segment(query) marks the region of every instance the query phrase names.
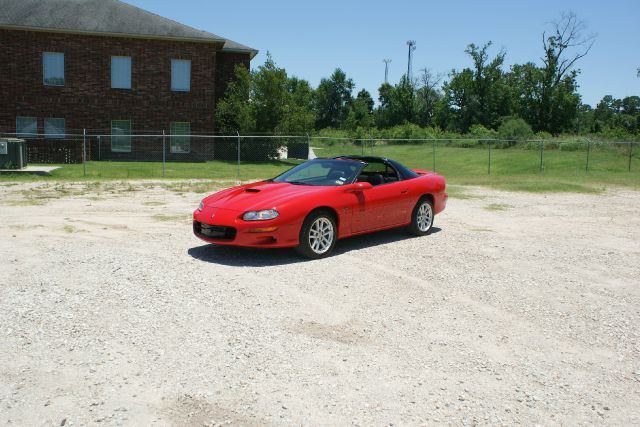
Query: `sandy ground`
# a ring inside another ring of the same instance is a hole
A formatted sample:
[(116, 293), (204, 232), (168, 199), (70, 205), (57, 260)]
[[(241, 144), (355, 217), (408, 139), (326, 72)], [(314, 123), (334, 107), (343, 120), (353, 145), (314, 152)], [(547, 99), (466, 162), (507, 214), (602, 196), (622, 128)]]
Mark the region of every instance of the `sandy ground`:
[(0, 196), (0, 423), (20, 425), (422, 425), (449, 424), (640, 425), (640, 192), (613, 189), (602, 195), (511, 193), (465, 187), (466, 197), (452, 198), (430, 237), (413, 238), (398, 230), (339, 241), (334, 257), (306, 262), (288, 250), (244, 250), (206, 245), (191, 234), (190, 213), (203, 195), (168, 185), (135, 184), (67, 185), (1, 183)]

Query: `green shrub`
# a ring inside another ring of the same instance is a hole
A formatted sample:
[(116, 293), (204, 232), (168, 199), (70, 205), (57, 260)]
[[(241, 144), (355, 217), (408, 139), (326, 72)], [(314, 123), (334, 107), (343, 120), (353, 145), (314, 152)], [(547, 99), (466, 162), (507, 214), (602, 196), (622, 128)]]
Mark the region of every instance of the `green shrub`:
[(503, 144), (497, 144), (498, 148), (504, 148), (515, 145), (516, 141), (524, 141), (533, 137), (533, 132), (530, 125), (527, 122), (520, 118), (514, 117), (506, 117), (503, 121), (498, 130), (498, 137), (502, 140)]
[(498, 132), (492, 129), (489, 129), (479, 124), (475, 124), (470, 127), (469, 132), (469, 136), (476, 137), (482, 139), (488, 139), (497, 138)]
[(551, 134), (545, 131), (540, 131), (535, 134), (536, 139), (543, 140), (548, 141), (546, 140), (550, 140), (554, 137)]

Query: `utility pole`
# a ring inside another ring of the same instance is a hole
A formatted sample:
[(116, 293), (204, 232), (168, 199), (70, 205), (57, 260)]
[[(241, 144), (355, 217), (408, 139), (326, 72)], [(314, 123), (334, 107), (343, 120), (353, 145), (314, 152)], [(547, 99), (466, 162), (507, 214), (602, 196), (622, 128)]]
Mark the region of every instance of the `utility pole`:
[(411, 83), (412, 75), (411, 77), (412, 59), (412, 55), (416, 48), (416, 41), (412, 40), (408, 40), (410, 41), (407, 41), (408, 51), (408, 59), (407, 78), (410, 83)]
[(385, 78), (384, 80), (385, 84), (388, 83), (388, 67), (390, 62), (392, 62), (392, 60), (390, 59), (383, 59), (383, 61), (385, 64)]

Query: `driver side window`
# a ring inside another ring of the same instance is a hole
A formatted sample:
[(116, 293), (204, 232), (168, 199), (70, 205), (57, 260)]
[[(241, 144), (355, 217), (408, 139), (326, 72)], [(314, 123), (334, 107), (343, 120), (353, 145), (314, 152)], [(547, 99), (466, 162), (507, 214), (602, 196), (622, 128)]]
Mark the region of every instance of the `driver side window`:
[(363, 181), (370, 182), (374, 186), (375, 186), (398, 181), (398, 173), (392, 166), (379, 162), (371, 162), (365, 167), (358, 178), (358, 181)]

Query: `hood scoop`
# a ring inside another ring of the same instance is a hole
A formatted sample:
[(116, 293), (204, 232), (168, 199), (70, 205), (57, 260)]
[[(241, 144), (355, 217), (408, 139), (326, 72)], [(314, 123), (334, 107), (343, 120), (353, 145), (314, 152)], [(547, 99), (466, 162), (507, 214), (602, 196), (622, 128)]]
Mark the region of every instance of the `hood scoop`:
[(261, 191), (260, 189), (252, 188), (247, 188), (246, 187), (245, 192), (250, 193), (257, 193)]

